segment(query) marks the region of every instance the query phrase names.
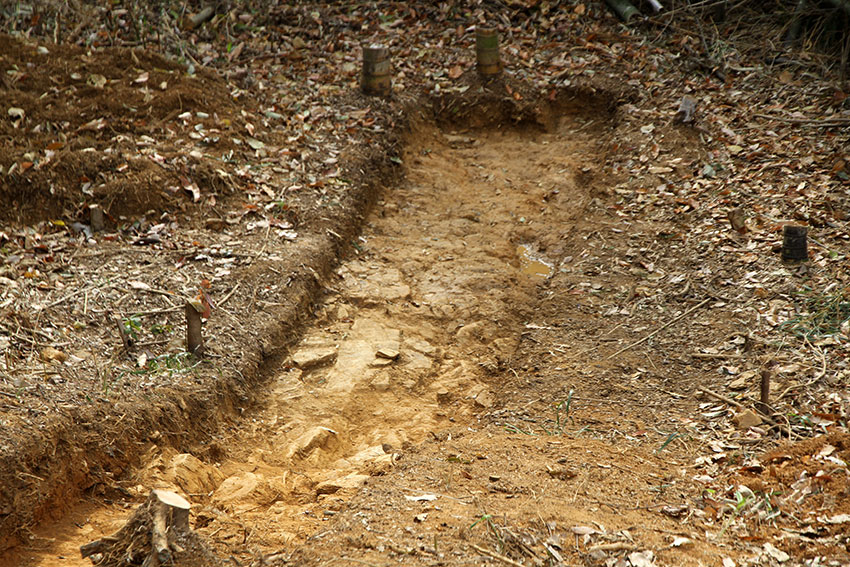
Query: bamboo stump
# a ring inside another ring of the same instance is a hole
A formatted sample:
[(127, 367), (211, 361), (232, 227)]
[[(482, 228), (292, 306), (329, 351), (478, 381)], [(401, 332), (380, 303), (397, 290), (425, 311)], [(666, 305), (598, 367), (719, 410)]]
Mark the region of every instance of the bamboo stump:
[(783, 226), (783, 242), (781, 252), (781, 257), (783, 261), (799, 262), (808, 260), (807, 239), (807, 226), (789, 225)]
[(639, 10), (627, 0), (605, 0), (605, 2), (625, 23), (629, 23), (630, 19), (636, 16), (640, 16)]
[(168, 565), (180, 565), (206, 567), (217, 567), (222, 564), (190, 528), (189, 523), (190, 503), (176, 493), (162, 490), (152, 490), (145, 503), (139, 506), (125, 525), (116, 533), (79, 547), (82, 558), (90, 558), (95, 565), (106, 567), (122, 565), (140, 565), (144, 567), (158, 567)]
[(501, 73), (502, 69), (499, 50), (499, 40), (498, 33), (495, 29), (489, 28), (476, 28), (476, 48), (477, 70), (482, 77), (489, 78), (496, 77)]
[(390, 70), (390, 62), (389, 49), (381, 45), (377, 44), (363, 47), (363, 64), (361, 78), (361, 89), (366, 95), (385, 96), (390, 96), (392, 89), (392, 84)]

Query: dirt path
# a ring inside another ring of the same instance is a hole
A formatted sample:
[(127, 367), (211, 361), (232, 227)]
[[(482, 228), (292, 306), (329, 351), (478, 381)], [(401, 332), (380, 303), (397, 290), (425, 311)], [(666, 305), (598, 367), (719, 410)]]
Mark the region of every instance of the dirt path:
[[(518, 368), (529, 369), (529, 351), (517, 351), (555, 293), (545, 283), (569, 262), (574, 240), (586, 244), (586, 232), (579, 230), (592, 197), (587, 174), (596, 168), (604, 121), (586, 116), (564, 116), (546, 131), (533, 126), (455, 132), (422, 125), (414, 129), (404, 159), (409, 173), (405, 184), (387, 191), (359, 240), (357, 253), (337, 270), (317, 311), (315, 323), (273, 379), (265, 406), (215, 442), (197, 457), (151, 446), (145, 466), (124, 490), (132, 497), (83, 505), (57, 525), (44, 527), (32, 541), (33, 555), (14, 559), (32, 565), (89, 565), (78, 558), (78, 546), (116, 530), (127, 519), (129, 508), (153, 487), (168, 487), (186, 494), (195, 506), (194, 527), (225, 557), (232, 555), (245, 564), (264, 554), (298, 552), (298, 562), (323, 564), (331, 559), (384, 563), (387, 552), (425, 563), (441, 558), (455, 564), (481, 564), (488, 551), (522, 557), (570, 556), (603, 561), (611, 553), (661, 554), (669, 564), (696, 565), (717, 552), (657, 510), (692, 493), (685, 462), (655, 454), (659, 442), (619, 445), (592, 431), (601, 420), (631, 422), (635, 415), (609, 406), (603, 418), (590, 404), (573, 416), (563, 397), (567, 384), (590, 400), (595, 386), (573, 374), (560, 378), (550, 372), (548, 385), (519, 381)], [(557, 414), (545, 436), (503, 426), (500, 416), (520, 417), (529, 409)], [(564, 332), (564, 343), (587, 339)]]

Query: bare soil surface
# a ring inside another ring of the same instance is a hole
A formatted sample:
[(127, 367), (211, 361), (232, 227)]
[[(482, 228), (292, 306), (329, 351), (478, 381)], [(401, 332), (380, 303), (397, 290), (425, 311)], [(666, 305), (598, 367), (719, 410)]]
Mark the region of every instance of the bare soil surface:
[[(3, 334), (0, 532), (4, 565), (85, 565), (78, 546), (119, 531), (154, 487), (175, 491), (192, 502), (192, 553), (212, 565), (336, 564), (843, 565), (850, 563), (850, 520), (846, 281), (845, 107), (829, 80), (760, 67), (737, 52), (699, 78), (679, 66), (678, 47), (699, 63), (695, 38), (677, 30), (648, 48), (636, 31), (619, 29), (601, 8), (516, 6), (503, 23), (509, 72), (504, 79), (483, 83), (468, 60), (473, 20), (486, 21), (490, 8), (425, 7), (384, 10), (375, 33), (397, 46), (396, 95), (389, 101), (357, 95), (353, 48), (363, 36), (361, 7), (283, 6), (269, 12), (269, 27), (240, 27), (244, 46), (215, 43), (257, 16), (235, 10), (177, 44), (193, 60), (217, 60), (222, 73), (193, 73), (143, 50), (61, 47), (43, 40), (4, 38), (5, 92), (14, 110), (4, 125)], [(187, 302), (211, 305), (203, 360), (185, 353), (182, 314)], [(778, 255), (782, 225), (794, 220), (816, 235), (806, 263), (785, 264)], [(93, 556), (101, 565), (135, 564), (147, 557), (147, 534), (128, 539), (126, 555)], [(676, 111), (681, 95), (699, 93), (700, 120), (681, 123)], [(104, 232), (91, 233), (90, 204), (108, 212)], [(757, 405), (761, 377), (771, 379), (771, 408)], [(266, 33), (282, 41), (276, 54), (262, 53)], [(734, 231), (727, 215), (738, 208), (749, 217)], [(750, 123), (749, 107), (766, 108)]]

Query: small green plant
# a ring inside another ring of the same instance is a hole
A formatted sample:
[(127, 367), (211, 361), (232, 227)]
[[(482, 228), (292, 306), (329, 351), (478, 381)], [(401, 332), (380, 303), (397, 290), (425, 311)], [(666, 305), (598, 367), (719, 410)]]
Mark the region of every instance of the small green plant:
[(506, 432), (511, 433), (517, 433), (530, 436), (535, 436), (536, 434), (532, 432), (524, 430), (512, 424), (504, 424), (504, 428)]
[(485, 513), (479, 518), (471, 524), (469, 529), (472, 530), (476, 525), (481, 524), (485, 525), (487, 529), (495, 538), (498, 543), (498, 549), (500, 553), (503, 550), (505, 543), (500, 529), (493, 520), (493, 515)]
[(812, 339), (824, 335), (836, 334), (840, 331), (842, 323), (850, 320), (850, 287), (846, 287), (836, 292), (823, 294), (807, 288), (798, 293), (798, 305), (799, 315), (782, 323), (780, 327), (787, 332), (799, 338)]
[(170, 334), (173, 330), (173, 326), (166, 324), (153, 324), (150, 329), (151, 333), (155, 335), (165, 335)]
[(137, 315), (133, 315), (123, 319), (122, 322), (125, 333), (134, 341), (138, 340), (138, 333), (141, 329), (141, 322)]
[(570, 418), (570, 414), (571, 404), (574, 392), (575, 391), (571, 389), (568, 394), (567, 400), (563, 401), (556, 405), (556, 429), (560, 435), (564, 433), (564, 427)]
[(665, 449), (671, 442), (680, 436), (679, 432), (674, 432), (669, 434), (667, 438), (664, 442), (659, 448), (654, 451), (655, 453), (659, 453)]

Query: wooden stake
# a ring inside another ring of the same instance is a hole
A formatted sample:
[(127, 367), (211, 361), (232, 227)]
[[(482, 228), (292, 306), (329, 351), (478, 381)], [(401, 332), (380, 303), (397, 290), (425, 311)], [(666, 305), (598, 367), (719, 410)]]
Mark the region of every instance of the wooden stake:
[(186, 302), (185, 310), (187, 325), (187, 350), (192, 354), (200, 357), (203, 353), (204, 347), (203, 343), (201, 315), (194, 306), (190, 302)]
[(480, 75), (484, 77), (494, 77), (500, 74), (502, 70), (502, 66), (499, 51), (499, 41), (498, 32), (492, 28), (476, 28), (476, 47), (477, 69)]
[(128, 353), (133, 344), (132, 340), (129, 336), (124, 326), (123, 320), (119, 317), (115, 317), (115, 322), (125, 351)]
[(94, 204), (89, 206), (90, 218), (90, 225), (93, 232), (99, 232), (104, 230), (104, 213), (101, 205)]
[(363, 63), (361, 79), (361, 88), (364, 93), (368, 95), (383, 96), (390, 96), (392, 89), (392, 84), (390, 70), (391, 64), (389, 53), (389, 49), (381, 45), (377, 44), (363, 47)]
[(807, 227), (803, 226), (787, 224), (783, 228), (783, 242), (781, 252), (781, 257), (783, 261), (805, 261), (808, 259), (807, 242)]
[(771, 373), (769, 369), (766, 368), (761, 370), (760, 393), (760, 402), (755, 406), (759, 411), (765, 415), (770, 415), (772, 412), (769, 404), (770, 402), (770, 383)]

